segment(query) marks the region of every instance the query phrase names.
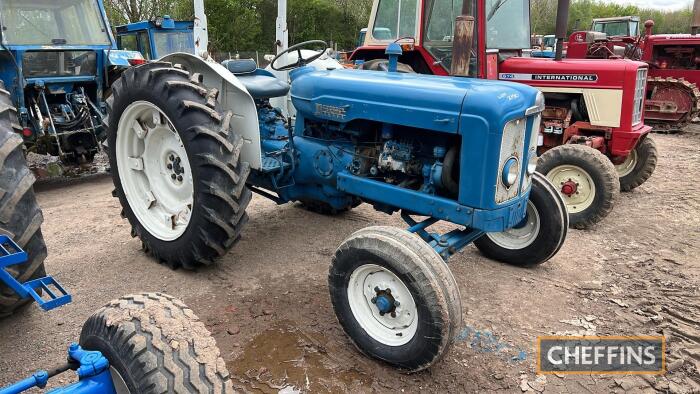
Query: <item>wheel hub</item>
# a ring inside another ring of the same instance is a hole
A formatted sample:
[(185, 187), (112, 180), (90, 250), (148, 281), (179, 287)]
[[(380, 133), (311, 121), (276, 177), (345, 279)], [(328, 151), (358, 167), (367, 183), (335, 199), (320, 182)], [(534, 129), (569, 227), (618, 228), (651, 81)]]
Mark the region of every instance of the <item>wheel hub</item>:
[(376, 306), (379, 311), (380, 316), (384, 316), (386, 314), (390, 314), (391, 318), (396, 318), (396, 308), (400, 306), (400, 302), (395, 299), (391, 294), (391, 289), (380, 290), (379, 287), (375, 287), (376, 297), (372, 298), (371, 302), (376, 305)]
[(418, 323), (418, 312), (416, 304), (407, 286), (391, 271), (384, 267), (373, 264), (366, 264), (357, 268), (351, 275), (348, 285), (348, 300), (353, 314), (359, 323), (372, 338), (390, 346), (400, 346), (410, 341), (417, 331)]
[(562, 183), (561, 192), (565, 195), (569, 197), (577, 193), (578, 188), (579, 184), (569, 179), (569, 180)]

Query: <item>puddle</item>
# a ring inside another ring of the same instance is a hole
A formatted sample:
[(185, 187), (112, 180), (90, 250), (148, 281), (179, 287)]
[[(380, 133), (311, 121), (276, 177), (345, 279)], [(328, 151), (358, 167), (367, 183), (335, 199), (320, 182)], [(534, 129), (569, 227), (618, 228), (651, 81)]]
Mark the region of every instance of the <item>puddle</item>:
[(353, 362), (327, 348), (327, 341), (321, 334), (305, 333), (290, 325), (282, 325), (267, 330), (256, 336), (243, 348), (243, 352), (238, 358), (227, 363), (235, 385), (241, 386), (248, 391), (262, 393), (283, 393), (288, 394), (306, 392), (348, 392), (358, 388), (367, 387), (372, 381), (371, 377), (353, 367)]

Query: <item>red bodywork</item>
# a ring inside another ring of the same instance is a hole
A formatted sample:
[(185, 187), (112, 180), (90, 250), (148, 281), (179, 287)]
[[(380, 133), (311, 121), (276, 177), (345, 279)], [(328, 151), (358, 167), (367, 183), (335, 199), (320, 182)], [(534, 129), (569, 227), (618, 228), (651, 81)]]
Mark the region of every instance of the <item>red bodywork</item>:
[[(647, 20), (646, 25), (647, 29), (645, 36), (635, 37), (622, 36), (618, 37), (611, 37), (603, 41), (594, 43), (586, 42), (585, 37), (590, 32), (576, 31), (570, 36), (567, 57), (579, 59), (590, 58), (610, 58), (616, 55), (615, 48), (628, 48), (622, 51), (622, 56), (640, 60), (649, 65), (648, 79), (662, 78), (683, 79), (700, 88), (700, 36), (688, 34), (663, 34), (651, 35), (653, 22)], [(693, 106), (697, 105), (687, 93), (674, 89), (670, 89), (660, 84), (656, 84), (653, 92), (647, 92), (647, 99), (653, 95), (653, 99), (648, 99), (645, 105), (645, 117), (651, 120), (674, 122), (679, 122), (686, 118), (688, 114), (694, 110)]]

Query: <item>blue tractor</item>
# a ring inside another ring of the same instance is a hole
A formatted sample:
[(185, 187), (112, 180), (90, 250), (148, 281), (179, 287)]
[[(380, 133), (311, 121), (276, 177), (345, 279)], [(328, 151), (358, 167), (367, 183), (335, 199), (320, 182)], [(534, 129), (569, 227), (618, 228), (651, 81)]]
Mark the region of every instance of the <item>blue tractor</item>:
[(33, 152), (58, 156), (66, 163), (90, 162), (100, 148), (100, 140), (106, 136), (102, 124), (105, 111), (105, 99), (109, 94), (111, 85), (125, 68), (144, 61), (140, 53), (117, 50), (116, 43), (111, 33), (102, 0), (3, 0), (0, 4), (0, 23), (2, 27), (2, 51), (0, 55), (0, 76), (18, 112), (18, 120), (26, 149)]
[[(246, 208), (253, 192), (282, 204), (295, 201), (320, 207), (324, 213), (341, 212), (364, 202), (387, 214), (400, 213), (408, 229), (383, 226), (366, 228), (351, 235), (338, 247), (330, 266), (328, 282), (332, 304), (340, 324), (361, 352), (407, 371), (427, 368), (444, 355), (461, 324), (462, 307), (457, 284), (445, 262), (472, 242), (485, 256), (522, 267), (544, 263), (557, 253), (565, 238), (568, 226), (566, 208), (557, 190), (536, 170), (537, 136), (545, 97), (532, 87), (506, 82), (397, 73), (400, 45), (389, 46), (387, 71), (321, 70), (306, 66), (324, 52), (306, 52), (303, 48), (328, 48), (322, 40), (294, 45), (274, 58), (271, 67), (279, 71), (290, 70), (291, 99), (298, 113), (292, 122), (270, 105), (270, 99), (290, 94), (290, 86), (249, 60), (231, 61), (224, 66), (189, 54), (173, 54), (151, 63), (128, 69), (113, 86), (113, 94), (108, 100), (108, 153), (117, 197), (132, 228), (131, 235), (140, 238), (147, 253), (160, 263), (190, 269), (210, 265), (237, 243), (247, 221)], [(451, 231), (440, 233), (431, 226), (441, 221), (451, 224)]]
[(117, 44), (120, 49), (140, 52), (147, 60), (154, 60), (173, 53), (181, 52), (185, 53), (196, 54), (194, 32), (194, 21), (175, 21), (170, 16), (166, 15), (147, 21), (136, 22), (116, 27), (117, 40)]

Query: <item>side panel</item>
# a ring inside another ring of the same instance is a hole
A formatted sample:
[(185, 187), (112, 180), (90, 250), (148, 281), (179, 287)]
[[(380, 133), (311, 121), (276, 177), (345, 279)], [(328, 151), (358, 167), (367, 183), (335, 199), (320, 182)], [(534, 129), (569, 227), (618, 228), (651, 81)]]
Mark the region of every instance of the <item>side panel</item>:
[(182, 64), (188, 71), (200, 73), (206, 86), (218, 89), (220, 93), (219, 100), (223, 108), (233, 112), (233, 117), (231, 121), (232, 129), (241, 135), (244, 140), (244, 145), (241, 152), (241, 160), (248, 163), (252, 169), (260, 170), (262, 167), (260, 133), (256, 106), (253, 99), (239, 80), (224, 67), (217, 63), (205, 61), (198, 57), (191, 54), (181, 53), (176, 53), (164, 57), (159, 60), (163, 61)]
[(547, 93), (563, 93), (582, 94), (584, 98), (590, 119), (590, 123), (595, 126), (612, 127), (620, 127), (621, 123), (621, 112), (623, 91), (614, 89), (593, 89), (571, 88), (537, 87), (540, 91)]

